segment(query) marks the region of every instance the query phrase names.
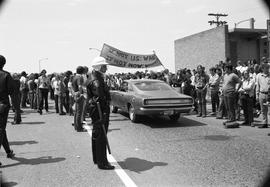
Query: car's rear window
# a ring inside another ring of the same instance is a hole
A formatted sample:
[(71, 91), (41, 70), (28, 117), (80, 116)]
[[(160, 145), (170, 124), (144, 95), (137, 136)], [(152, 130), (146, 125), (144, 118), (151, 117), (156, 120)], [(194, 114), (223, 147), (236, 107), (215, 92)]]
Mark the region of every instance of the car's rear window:
[(155, 82), (139, 82), (141, 83), (137, 83), (133, 84), (140, 90), (145, 91), (167, 91), (171, 89), (171, 87), (165, 83)]

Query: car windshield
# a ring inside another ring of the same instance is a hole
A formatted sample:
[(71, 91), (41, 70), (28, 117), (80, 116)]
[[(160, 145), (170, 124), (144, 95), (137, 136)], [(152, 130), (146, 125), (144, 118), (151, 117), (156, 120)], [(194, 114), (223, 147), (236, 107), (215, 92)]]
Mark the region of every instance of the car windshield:
[(171, 89), (171, 87), (165, 83), (157, 82), (141, 82), (133, 84), (140, 90), (143, 91), (167, 91)]

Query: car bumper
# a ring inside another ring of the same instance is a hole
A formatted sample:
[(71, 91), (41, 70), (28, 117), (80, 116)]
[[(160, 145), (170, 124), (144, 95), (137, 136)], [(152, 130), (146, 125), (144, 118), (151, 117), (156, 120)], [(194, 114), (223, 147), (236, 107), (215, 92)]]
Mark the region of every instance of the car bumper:
[(191, 112), (194, 108), (193, 106), (189, 106), (187, 107), (176, 107), (170, 108), (172, 107), (168, 108), (152, 108), (140, 107), (136, 113), (140, 115), (170, 115), (182, 113), (187, 113)]

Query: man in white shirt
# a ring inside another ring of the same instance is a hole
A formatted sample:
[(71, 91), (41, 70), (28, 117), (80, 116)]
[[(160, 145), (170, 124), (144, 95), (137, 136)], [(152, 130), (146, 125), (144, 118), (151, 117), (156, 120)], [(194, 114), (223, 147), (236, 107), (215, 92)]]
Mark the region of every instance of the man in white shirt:
[(241, 97), (240, 97), (242, 105), (242, 108), (244, 112), (245, 121), (241, 124), (244, 125), (248, 125), (252, 127), (254, 127), (253, 120), (254, 122), (253, 115), (253, 103), (254, 93), (255, 83), (254, 79), (250, 78), (249, 73), (249, 71), (244, 71), (243, 76), (244, 79), (241, 87), (239, 90)]
[(213, 66), (211, 69), (210, 67), (210, 71), (209, 86), (211, 94), (212, 111), (211, 115), (213, 116), (216, 115), (216, 111), (219, 107), (219, 89), (220, 79), (221, 79), (217, 73), (216, 74), (216, 70)]
[(22, 108), (26, 108), (27, 107), (26, 104), (28, 92), (29, 90), (28, 91), (27, 80), (27, 74), (24, 70), (21, 74), (20, 83), (21, 100), (21, 106)]
[(42, 70), (40, 74), (41, 75), (38, 79), (39, 96), (39, 106), (38, 113), (39, 111), (40, 115), (42, 115), (43, 105), (45, 101), (45, 109), (47, 113), (48, 111), (48, 100), (49, 84), (50, 84), (47, 76), (46, 75), (46, 70)]

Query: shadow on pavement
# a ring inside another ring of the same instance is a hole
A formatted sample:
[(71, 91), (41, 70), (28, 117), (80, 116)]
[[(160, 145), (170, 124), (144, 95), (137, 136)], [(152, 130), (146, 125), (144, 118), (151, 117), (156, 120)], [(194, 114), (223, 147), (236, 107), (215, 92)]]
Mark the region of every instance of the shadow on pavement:
[(168, 164), (169, 163), (161, 162), (153, 162), (138, 158), (130, 157), (132, 158), (128, 158), (123, 161), (117, 163), (122, 167), (120, 168), (125, 169), (136, 172), (137, 173), (141, 173), (141, 172), (149, 170), (155, 167), (156, 166), (167, 166)]
[(22, 122), (19, 124), (32, 125), (36, 125), (45, 124), (45, 122)]
[(5, 168), (10, 167), (21, 165), (32, 165), (47, 164), (59, 162), (66, 160), (66, 158), (60, 157), (53, 158), (52, 156), (43, 156), (43, 157), (27, 159), (26, 158), (16, 157), (15, 157), (11, 159), (19, 162), (17, 163), (6, 165), (1, 166), (1, 168)]
[(110, 121), (126, 121), (131, 119), (125, 118), (111, 119), (110, 117)]
[(31, 140), (33, 141), (12, 141), (8, 143), (11, 145), (19, 145), (32, 144), (36, 144), (39, 142), (35, 141)]
[(18, 183), (14, 182), (3, 182), (5, 181), (1, 182), (0, 186), (3, 187), (12, 187), (18, 185)]
[(180, 117), (178, 121), (176, 122), (171, 121), (168, 119), (164, 117), (165, 118), (158, 117), (154, 118), (143, 116), (145, 117), (142, 117), (140, 124), (141, 123), (144, 125), (148, 126), (152, 128), (169, 128), (186, 127), (191, 127), (204, 126), (208, 124), (202, 123), (191, 119), (183, 118), (185, 117)]
[(122, 130), (119, 128), (115, 128), (113, 129), (108, 129), (108, 133), (114, 131)]

